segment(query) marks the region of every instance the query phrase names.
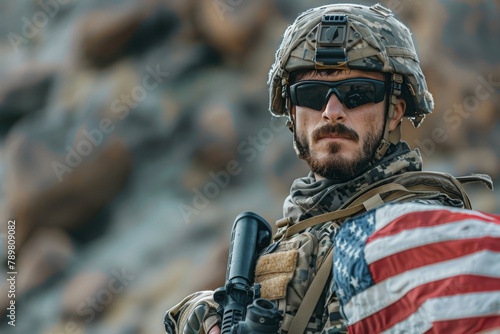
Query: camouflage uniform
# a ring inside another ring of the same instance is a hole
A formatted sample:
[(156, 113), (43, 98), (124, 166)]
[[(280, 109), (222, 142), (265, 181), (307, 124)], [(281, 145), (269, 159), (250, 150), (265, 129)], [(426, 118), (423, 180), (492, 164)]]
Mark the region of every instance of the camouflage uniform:
[[(278, 242), (271, 245), (257, 261), (255, 281), (261, 283), (261, 297), (275, 301), (284, 316), (280, 333), (297, 332), (293, 320), (309, 288), (332, 248), (334, 238), (340, 225), (348, 216), (337, 219), (327, 219), (294, 235), (287, 235), (287, 229), (314, 217), (340, 211), (377, 186), (393, 182), (404, 185), (418, 184), (431, 185), (432, 191), (415, 193), (409, 197), (396, 198), (384, 195), (383, 201), (398, 200), (422, 201), (428, 204), (440, 204), (459, 207), (468, 206), (470, 201), (452, 176), (417, 175), (417, 181), (403, 178), (421, 172), (422, 164), (419, 152), (410, 150), (407, 144), (400, 140), (400, 126), (390, 133), (386, 122), (383, 137), (371, 163), (355, 178), (347, 181), (329, 180), (315, 180), (313, 174), (295, 181), (284, 206), (284, 218), (276, 223), (280, 228), (274, 239)], [(386, 113), (387, 119), (392, 119), (398, 98), (403, 97), (407, 103), (405, 114), (417, 127), (425, 116), (433, 110), (434, 101), (428, 90), (413, 44), (409, 30), (395, 18), (389, 10), (379, 5), (368, 7), (360, 5), (338, 4), (314, 8), (301, 14), (286, 31), (274, 63), (269, 74), (270, 96), (270, 111), (277, 116), (285, 116), (289, 118), (288, 124), (294, 135), (294, 145), (296, 149), (295, 126), (290, 114), (291, 106), (289, 96), (290, 75), (297, 71), (328, 70), (347, 70), (351, 69), (386, 73), (390, 80)], [(166, 313), (165, 320), (167, 332), (194, 333), (206, 333), (219, 321), (210, 290), (190, 296)], [(339, 312), (339, 302), (334, 290), (334, 283), (331, 277), (324, 288), (305, 329), (305, 333), (338, 333), (347, 332)]]
[[(304, 298), (333, 245), (337, 232), (343, 221), (342, 219), (314, 226), (290, 237), (283, 237), (287, 227), (279, 229), (275, 237), (277, 241), (269, 246), (267, 251), (263, 252), (256, 265), (256, 280), (261, 286), (261, 297), (274, 301), (285, 316), (280, 333), (289, 333), (293, 328), (293, 320)], [(356, 178), (341, 184), (328, 179), (316, 181), (312, 175), (296, 180), (292, 186), (290, 196), (286, 199), (284, 209), (286, 217), (294, 224), (328, 213), (337, 212), (355, 197), (364, 192), (373, 189), (373, 185), (386, 184), (394, 180), (408, 186), (411, 182), (397, 179), (421, 172), (422, 161), (418, 151), (411, 151), (405, 143), (401, 143), (390, 147), (385, 158), (377, 164)], [(189, 296), (167, 312), (165, 319), (168, 333), (207, 333), (212, 326), (218, 324), (217, 304), (213, 300), (213, 291), (202, 291)], [(339, 301), (336, 294), (334, 280), (330, 278), (320, 297), (303, 333), (347, 333), (340, 311)], [(456, 187), (445, 178), (439, 179), (417, 174), (418, 183), (439, 185), (440, 191), (426, 192), (425, 196), (419, 194), (407, 200), (432, 205), (443, 205), (460, 208), (467, 207), (468, 198), (464, 198), (448, 189)]]

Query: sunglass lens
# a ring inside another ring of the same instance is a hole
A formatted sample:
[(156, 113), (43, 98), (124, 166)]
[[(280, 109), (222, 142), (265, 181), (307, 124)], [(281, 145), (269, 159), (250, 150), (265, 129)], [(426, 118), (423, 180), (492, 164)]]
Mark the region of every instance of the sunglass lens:
[(371, 83), (363, 83), (359, 82), (357, 83), (349, 83), (343, 84), (337, 87), (337, 89), (343, 97), (343, 103), (348, 109), (352, 109), (366, 104), (371, 103), (376, 101), (375, 86)]
[(325, 98), (329, 91), (329, 87), (322, 84), (308, 83), (299, 86), (296, 91), (297, 101), (298, 105), (310, 108), (316, 110), (321, 111), (325, 103)]

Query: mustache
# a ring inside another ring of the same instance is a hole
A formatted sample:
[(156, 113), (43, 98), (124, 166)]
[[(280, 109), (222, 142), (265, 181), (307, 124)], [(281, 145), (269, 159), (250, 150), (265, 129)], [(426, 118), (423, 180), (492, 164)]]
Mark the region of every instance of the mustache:
[(325, 137), (334, 135), (344, 137), (351, 139), (355, 141), (359, 141), (359, 136), (357, 132), (340, 123), (334, 124), (327, 124), (320, 128), (313, 131), (312, 137), (315, 142)]

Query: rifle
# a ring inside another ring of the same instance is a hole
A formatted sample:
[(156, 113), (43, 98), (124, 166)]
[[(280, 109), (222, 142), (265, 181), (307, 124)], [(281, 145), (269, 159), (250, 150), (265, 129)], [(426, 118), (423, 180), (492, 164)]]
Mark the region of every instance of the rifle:
[(221, 334), (244, 334), (251, 333), (258, 334), (277, 333), (281, 325), (282, 315), (276, 308), (273, 302), (260, 297), (260, 284), (253, 284), (255, 263), (259, 253), (269, 245), (272, 234), (271, 227), (261, 216), (251, 212), (244, 212), (236, 217), (232, 228), (228, 262), (225, 281), (225, 285), (215, 290), (213, 299), (220, 305), (219, 312), (222, 318)]

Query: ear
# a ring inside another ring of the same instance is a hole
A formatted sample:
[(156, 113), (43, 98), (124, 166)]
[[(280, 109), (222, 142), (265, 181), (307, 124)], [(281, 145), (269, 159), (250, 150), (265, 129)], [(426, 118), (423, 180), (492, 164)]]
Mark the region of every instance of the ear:
[(395, 106), (394, 117), (389, 120), (389, 131), (394, 131), (400, 122), (405, 112), (406, 108), (406, 102), (404, 99), (400, 98), (399, 97), (397, 105)]
[(291, 103), (288, 105), (292, 106), (289, 108), (291, 109), (290, 114), (292, 121), (295, 122), (296, 114), (296, 109), (295, 105), (292, 105)]

